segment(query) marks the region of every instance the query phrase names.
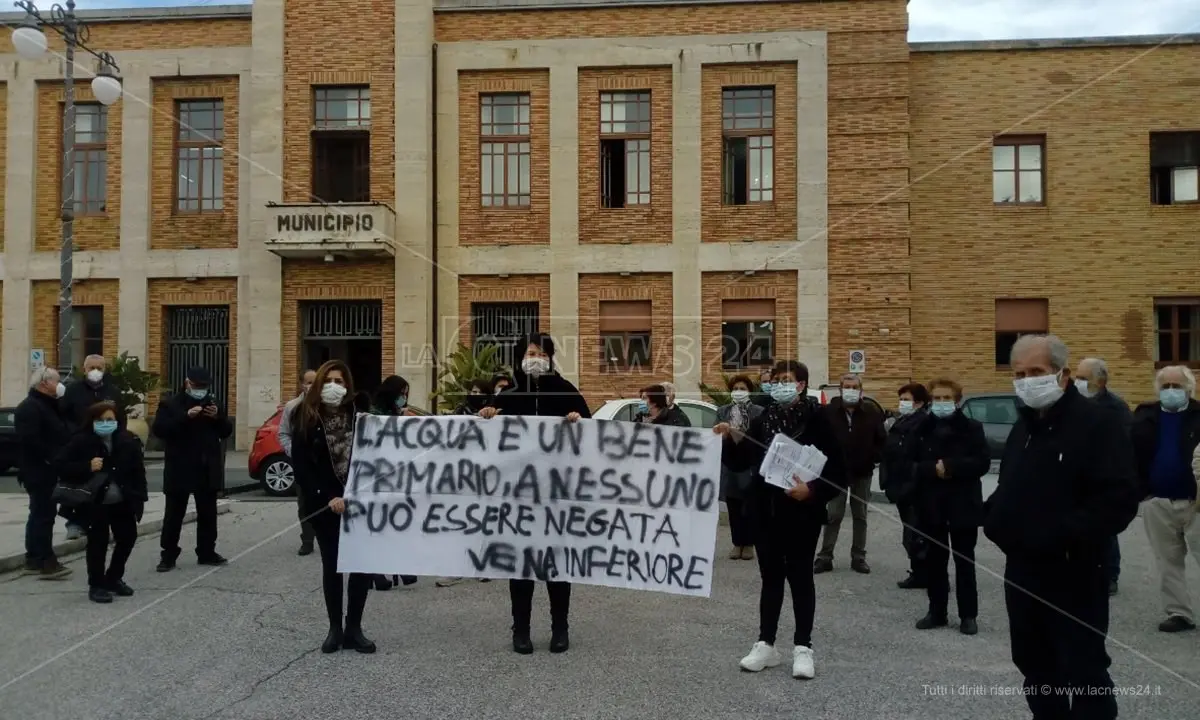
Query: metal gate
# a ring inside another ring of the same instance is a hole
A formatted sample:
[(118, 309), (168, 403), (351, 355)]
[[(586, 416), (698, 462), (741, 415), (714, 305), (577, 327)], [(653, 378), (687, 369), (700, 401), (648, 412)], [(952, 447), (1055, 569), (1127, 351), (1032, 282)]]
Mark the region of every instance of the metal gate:
[(303, 317), (302, 336), (303, 340), (382, 340), (382, 301), (338, 301), (334, 302), (305, 303), (303, 307)]
[(504, 303), (472, 303), (471, 307), (473, 346), (475, 353), (484, 345), (496, 345), (501, 347), (500, 356), (503, 363), (511, 365), (515, 363), (514, 349), (524, 338), (538, 330), (539, 324), (539, 304), (535, 302), (508, 302)]
[(182, 387), (188, 368), (199, 366), (208, 370), (213, 379), (212, 394), (228, 413), (229, 323), (229, 306), (177, 306), (167, 308), (166, 344), (167, 352), (167, 382), (172, 393)]

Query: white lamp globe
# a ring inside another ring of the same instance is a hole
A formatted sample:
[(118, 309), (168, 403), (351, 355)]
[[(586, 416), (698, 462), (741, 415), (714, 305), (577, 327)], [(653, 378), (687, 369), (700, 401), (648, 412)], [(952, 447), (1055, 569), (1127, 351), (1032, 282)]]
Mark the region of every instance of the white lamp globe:
[(12, 34), (12, 43), (19, 56), (30, 61), (38, 58), (47, 50), (47, 39), (44, 33), (36, 27), (23, 26), (15, 29)]
[(91, 85), (94, 97), (101, 103), (106, 106), (112, 105), (120, 99), (122, 95), (122, 87), (120, 81), (110, 75), (98, 75), (93, 78)]

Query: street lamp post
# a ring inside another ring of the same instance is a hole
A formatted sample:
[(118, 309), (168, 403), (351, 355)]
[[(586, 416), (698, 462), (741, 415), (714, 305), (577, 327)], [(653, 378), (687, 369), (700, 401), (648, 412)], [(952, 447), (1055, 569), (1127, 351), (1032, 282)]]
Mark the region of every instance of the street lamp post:
[(75, 197), (75, 168), (76, 114), (74, 84), (75, 57), (78, 50), (96, 57), (99, 65), (91, 84), (95, 99), (107, 107), (120, 99), (122, 92), (118, 68), (113, 57), (108, 52), (98, 52), (88, 47), (89, 28), (77, 18), (74, 0), (52, 5), (47, 18), (41, 13), (31, 0), (17, 0), (14, 4), (26, 13), (24, 22), (12, 32), (12, 43), (18, 54), (28, 60), (38, 59), (46, 52), (48, 44), (43, 28), (49, 28), (62, 37), (65, 45), (64, 70), (63, 173), (61, 199), (61, 225), (58, 364), (65, 378), (73, 369), (72, 344), (75, 333), (72, 303)]

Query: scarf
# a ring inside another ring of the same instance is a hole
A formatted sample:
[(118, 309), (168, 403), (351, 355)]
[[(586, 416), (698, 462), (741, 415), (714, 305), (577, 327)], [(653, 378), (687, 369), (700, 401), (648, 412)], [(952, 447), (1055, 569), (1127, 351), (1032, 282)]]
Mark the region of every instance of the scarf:
[(743, 431), (747, 428), (749, 419), (746, 411), (742, 403), (733, 402), (730, 409), (729, 423), (732, 428), (736, 430)]
[(806, 398), (802, 397), (797, 401), (784, 406), (777, 403), (773, 403), (765, 408), (763, 414), (763, 424), (765, 435), (763, 442), (770, 443), (776, 434), (782, 434), (796, 440), (806, 429), (810, 415), (813, 411), (813, 405)]
[(352, 421), (350, 415), (341, 407), (331, 408), (327, 405), (321, 404), (321, 413), (324, 424), (326, 440), (330, 457), (337, 480), (344, 486), (347, 482), (351, 451), (352, 431)]

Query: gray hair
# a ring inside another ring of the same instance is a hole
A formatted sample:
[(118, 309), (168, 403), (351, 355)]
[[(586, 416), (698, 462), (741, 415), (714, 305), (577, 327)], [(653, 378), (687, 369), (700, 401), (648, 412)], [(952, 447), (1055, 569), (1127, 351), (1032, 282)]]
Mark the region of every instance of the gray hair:
[(52, 378), (59, 379), (59, 373), (55, 368), (48, 366), (44, 366), (33, 371), (30, 380), (29, 388), (34, 388), (38, 386)]
[(1097, 358), (1089, 357), (1082, 359), (1079, 366), (1087, 366), (1094, 374), (1097, 380), (1106, 383), (1108, 379), (1108, 371), (1107, 366), (1104, 360)]
[(1194, 396), (1196, 388), (1196, 379), (1194, 374), (1191, 369), (1183, 365), (1174, 365), (1164, 367), (1157, 372), (1155, 378), (1155, 390), (1161, 390), (1164, 383), (1165, 375), (1170, 371), (1177, 371), (1181, 373), (1184, 378), (1184, 382), (1189, 396)]
[(670, 382), (664, 382), (660, 384), (664, 388), (664, 393), (668, 399), (673, 400), (676, 396), (676, 388), (674, 384)]
[(847, 382), (847, 381), (856, 382), (861, 389), (862, 385), (862, 379), (860, 375), (856, 373), (846, 373), (841, 376), (839, 384)]
[(1044, 345), (1049, 357), (1051, 369), (1057, 372), (1068, 367), (1069, 359), (1069, 351), (1066, 345), (1058, 336), (1051, 334), (1027, 334), (1019, 337), (1010, 351), (1010, 365), (1014, 364), (1015, 359), (1020, 355), (1036, 347)]
[(107, 367), (107, 362), (105, 358), (101, 355), (97, 354), (93, 354), (87, 356), (84, 361), (85, 364), (91, 361), (98, 361)]

